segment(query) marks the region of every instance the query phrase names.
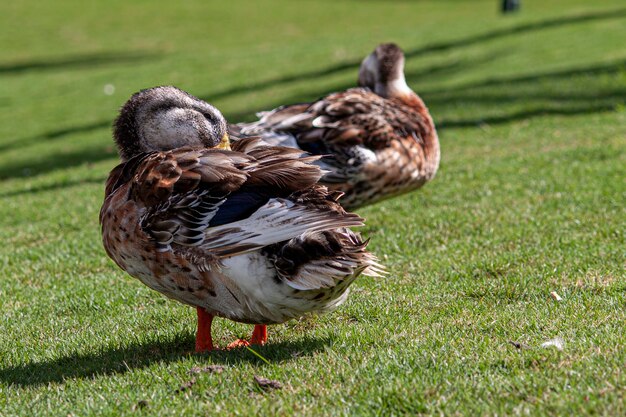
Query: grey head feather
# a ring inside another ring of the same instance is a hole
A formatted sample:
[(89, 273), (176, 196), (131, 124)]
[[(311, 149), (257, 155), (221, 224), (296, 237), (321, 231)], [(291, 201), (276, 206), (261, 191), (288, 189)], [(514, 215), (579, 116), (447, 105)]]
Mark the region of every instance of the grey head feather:
[(154, 151), (164, 151), (187, 146), (197, 148), (209, 148), (217, 146), (226, 132), (227, 127), (225, 119), (218, 109), (184, 91), (172, 86), (162, 86), (138, 91), (121, 107), (119, 115), (114, 123), (114, 136), (122, 160), (127, 160), (139, 154)]

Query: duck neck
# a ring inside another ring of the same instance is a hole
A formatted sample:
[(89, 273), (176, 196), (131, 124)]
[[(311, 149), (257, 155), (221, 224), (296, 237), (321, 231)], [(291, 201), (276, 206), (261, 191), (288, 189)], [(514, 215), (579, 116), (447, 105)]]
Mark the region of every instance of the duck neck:
[(433, 177), (439, 165), (440, 157), (440, 146), (438, 137), (434, 122), (423, 100), (412, 90), (407, 85), (407, 89), (403, 89), (400, 94), (392, 96), (415, 110), (422, 116), (423, 123), (421, 123), (423, 129), (422, 133), (424, 157), (425, 161), (425, 176)]

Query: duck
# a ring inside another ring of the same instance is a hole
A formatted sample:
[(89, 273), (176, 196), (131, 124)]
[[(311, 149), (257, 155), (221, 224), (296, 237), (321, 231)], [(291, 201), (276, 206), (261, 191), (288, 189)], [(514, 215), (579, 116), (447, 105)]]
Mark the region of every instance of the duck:
[(235, 136), (259, 136), (269, 144), (296, 148), (322, 157), (317, 163), (327, 172), (320, 181), (330, 189), (345, 192), (340, 204), (350, 211), (373, 203), (418, 189), (434, 178), (440, 163), (440, 145), (434, 122), (423, 100), (407, 85), (404, 72), (405, 55), (401, 48), (393, 43), (382, 43), (360, 63), (357, 87), (327, 95), (314, 102), (281, 106), (276, 109), (259, 113), (257, 121), (231, 125), (228, 130)]
[(315, 163), (320, 157), (292, 148), (267, 145), (258, 138), (245, 138), (231, 143), (224, 117), (217, 108), (173, 86), (160, 86), (136, 92), (122, 107), (112, 129), (121, 162), (112, 170), (106, 182), (104, 200), (99, 217), (104, 248), (108, 256), (125, 272), (165, 296), (196, 308), (198, 320), (195, 349), (199, 352), (215, 350), (210, 330), (213, 319), (218, 317), (255, 325), (251, 339), (234, 341), (227, 348), (265, 344), (268, 340), (267, 325), (281, 323), (307, 314), (330, 312), (346, 301), (351, 283), (361, 275), (379, 276), (385, 271), (374, 255), (366, 249), (368, 242), (350, 228), (363, 225), (363, 218), (345, 210), (338, 202), (341, 194), (318, 183), (324, 172)]

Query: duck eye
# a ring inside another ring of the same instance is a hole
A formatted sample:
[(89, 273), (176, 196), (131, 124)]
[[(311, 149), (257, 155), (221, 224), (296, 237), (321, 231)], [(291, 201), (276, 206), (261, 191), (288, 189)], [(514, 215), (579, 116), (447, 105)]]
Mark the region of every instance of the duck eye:
[(214, 113), (210, 112), (203, 111), (202, 113), (205, 118), (212, 124), (213, 124), (217, 123), (219, 119), (218, 118)]

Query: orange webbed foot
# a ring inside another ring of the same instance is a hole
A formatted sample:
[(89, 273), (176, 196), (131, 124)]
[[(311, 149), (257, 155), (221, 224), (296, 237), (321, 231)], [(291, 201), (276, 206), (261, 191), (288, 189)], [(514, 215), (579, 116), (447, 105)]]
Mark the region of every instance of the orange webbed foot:
[(247, 347), (251, 345), (264, 345), (267, 341), (267, 325), (255, 325), (251, 339), (248, 342), (247, 340), (239, 339), (231, 343), (227, 347), (227, 349), (234, 349), (243, 347)]
[(226, 350), (239, 349), (237, 348), (247, 347), (251, 345), (252, 344), (248, 341), (243, 339), (238, 339), (233, 342), (227, 345)]

